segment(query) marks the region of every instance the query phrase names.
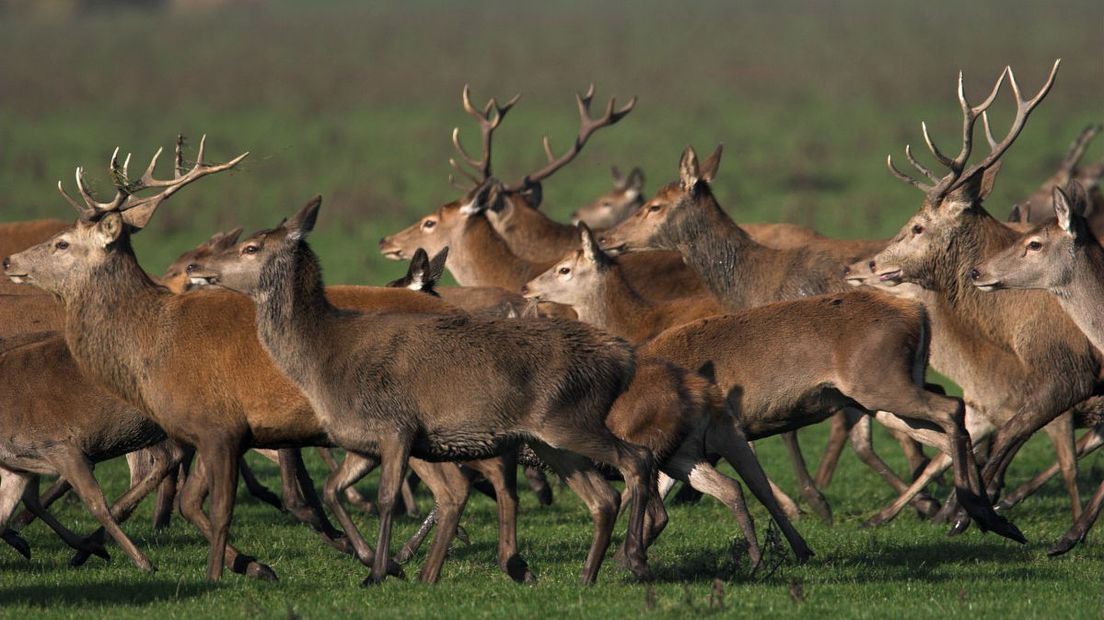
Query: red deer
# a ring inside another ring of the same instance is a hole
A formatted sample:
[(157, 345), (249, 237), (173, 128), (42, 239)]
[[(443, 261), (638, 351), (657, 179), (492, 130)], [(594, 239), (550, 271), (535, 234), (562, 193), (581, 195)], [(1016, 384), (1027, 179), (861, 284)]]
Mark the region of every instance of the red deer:
[[(973, 409), (999, 431), (992, 442), (992, 455), (983, 472), (991, 494), (1003, 484), (1004, 473), (1016, 451), (1031, 434), (1055, 421), (1048, 429), (1062, 463), (1075, 515), (1079, 512), (1071, 416), (1058, 416), (1095, 393), (1101, 366), (1099, 356), (1074, 323), (1065, 317), (1056, 300), (1039, 291), (1004, 291), (989, 295), (975, 288), (969, 273), (985, 258), (1011, 245), (1019, 235), (992, 217), (981, 204), (990, 193), (1001, 158), (1023, 129), (1030, 114), (1052, 88), (1059, 64), (1057, 60), (1044, 84), (1033, 98), (1024, 100), (1010, 68), (1005, 68), (989, 95), (979, 105), (971, 105), (965, 97), (960, 73), (958, 95), (963, 117), (962, 146), (955, 158), (946, 155), (933, 143), (924, 125), (924, 137), (935, 158), (950, 171), (940, 178), (906, 151), (909, 161), (931, 183), (918, 181), (897, 170), (889, 159), (890, 170), (899, 179), (923, 191), (926, 199), (889, 246), (869, 263), (878, 278), (885, 283), (911, 282), (937, 294), (927, 307), (935, 322), (945, 327), (933, 333), (935, 351), (968, 351), (944, 366), (936, 356), (934, 367), (961, 386)], [(1006, 77), (1016, 98), (1016, 115), (1006, 136), (999, 142), (991, 136), (985, 111), (993, 104)], [(991, 150), (980, 162), (967, 166), (972, 151), (975, 123), (982, 117)], [(969, 523), (959, 519), (956, 531)]]
[(614, 183), (614, 188), (591, 203), (574, 211), (571, 215), (572, 224), (585, 223), (593, 229), (604, 229), (612, 227), (636, 211), (644, 202), (643, 188), (644, 178), (643, 171), (638, 167), (634, 167), (627, 176), (623, 175), (617, 167), (613, 166), (611, 170)]

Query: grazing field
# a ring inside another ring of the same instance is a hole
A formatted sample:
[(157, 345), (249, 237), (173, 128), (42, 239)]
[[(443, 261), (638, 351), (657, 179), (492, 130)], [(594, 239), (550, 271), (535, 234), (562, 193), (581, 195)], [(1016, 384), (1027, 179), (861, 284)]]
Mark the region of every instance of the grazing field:
[[(326, 199), (314, 243), (331, 282), (382, 283), (405, 270), (377, 253), (376, 240), (458, 195), (448, 184), (449, 131), (459, 125), (465, 144), (475, 144), (477, 131), (459, 106), (460, 88), (470, 82), (476, 99), (524, 95), (496, 137), (496, 174), (511, 181), (544, 162), (539, 137), (548, 133), (555, 149), (566, 149), (577, 128), (572, 93), (595, 81), (598, 98), (640, 96), (636, 110), (616, 127), (597, 134), (577, 161), (544, 184), (547, 211), (559, 219), (609, 187), (608, 165), (644, 167), (648, 191), (675, 177), (679, 153), (688, 142), (707, 152), (722, 141), (727, 151), (714, 187), (736, 221), (790, 221), (842, 238), (893, 235), (920, 203), (920, 194), (890, 178), (884, 155), (922, 144), (919, 122), (926, 119), (939, 142), (954, 151), (961, 123), (953, 83), (962, 68), (968, 94), (977, 99), (1007, 63), (1013, 65), (1025, 90), (1035, 90), (1056, 56), (1064, 59), (1056, 85), (1006, 159), (989, 209), (1000, 217), (1048, 176), (1081, 126), (1104, 119), (1104, 7), (1093, 1), (880, 3), (869, 0), (817, 3), (530, 3), (500, 1), (475, 4), (425, 1), (366, 6), (358, 3), (260, 3), (220, 11), (93, 9), (64, 17), (0, 13), (0, 221), (73, 215), (53, 186), (80, 165), (105, 189), (107, 158), (117, 144), (140, 163), (183, 131), (194, 142), (206, 132), (211, 162), (251, 151), (238, 171), (211, 179), (167, 203), (135, 244), (146, 269), (158, 273), (178, 254), (222, 228), (270, 226), (320, 192)], [(494, 505), (484, 497), (472, 498), (463, 522), (473, 544), (456, 546), (436, 587), (390, 580), (380, 589), (357, 588), (368, 569), (320, 544), (312, 532), (242, 494), (232, 530), (233, 543), (273, 565), (282, 581), (269, 585), (229, 574), (217, 585), (203, 581), (207, 545), (179, 518), (161, 534), (150, 529), (148, 504), (124, 528), (160, 569), (141, 576), (113, 546), (113, 558), (71, 570), (62, 544), (39, 522), (24, 531), (36, 554), (29, 562), (0, 547), (0, 616), (317, 617), (356, 615), (383, 617), (710, 615), (1099, 617), (1104, 609), (1104, 559), (1092, 540), (1059, 559), (1047, 559), (1044, 549), (1068, 527), (1068, 503), (1057, 479), (1011, 514), (1031, 542), (1025, 547), (973, 530), (954, 540), (908, 511), (884, 529), (862, 530), (859, 523), (891, 498), (890, 490), (849, 455), (826, 494), (837, 516), (832, 528), (807, 515), (797, 525), (818, 555), (804, 567), (776, 554), (756, 575), (733, 555), (737, 524), (716, 501), (671, 508), (671, 524), (648, 556), (659, 579), (653, 586), (638, 585), (608, 561), (595, 588), (574, 584), (592, 531), (584, 506), (565, 489), (547, 509), (524, 490), (519, 533), (522, 551), (541, 581), (534, 587), (515, 586), (494, 567)], [(1021, 483), (1054, 458), (1047, 440), (1036, 437), (1012, 467), (1008, 484)], [(794, 490), (791, 469), (777, 440), (761, 442), (762, 464), (787, 490)], [(125, 489), (125, 468), (109, 462), (96, 470), (111, 498)], [(94, 522), (78, 503), (56, 510), (62, 522), (89, 530)], [(815, 427), (801, 433), (808, 459), (818, 458), (827, 430)], [(1082, 463), (1082, 490), (1094, 488), (1102, 476), (1092, 456)], [(885, 459), (903, 473), (901, 452), (880, 433)], [(277, 488), (275, 469), (256, 462), (263, 479)], [(767, 534), (767, 513), (754, 505), (761, 539)], [(395, 539), (408, 537), (416, 523), (400, 519)], [(1000, 129), (1012, 116), (1006, 104), (993, 119)], [(722, 606), (709, 603), (719, 578)], [(360, 520), (374, 541), (375, 521)], [(1104, 154), (1097, 143), (1087, 159)]]

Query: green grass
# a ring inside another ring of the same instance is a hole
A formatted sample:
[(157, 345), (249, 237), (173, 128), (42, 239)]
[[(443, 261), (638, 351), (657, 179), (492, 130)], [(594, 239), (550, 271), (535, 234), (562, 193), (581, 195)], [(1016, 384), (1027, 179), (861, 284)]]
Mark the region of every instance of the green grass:
[[(1005, 64), (1013, 64), (1026, 91), (1037, 87), (1054, 57), (1064, 58), (1057, 85), (1008, 155), (990, 209), (1001, 217), (1048, 175), (1082, 125), (1101, 120), (1104, 80), (1099, 55), (1104, 8), (1090, 0), (893, 3), (853, 0), (829, 4), (623, 3), (458, 3), (424, 0), (395, 4), (285, 2), (219, 11), (88, 10), (60, 19), (0, 13), (0, 220), (72, 216), (53, 186), (82, 164), (102, 185), (109, 152), (119, 144), (140, 162), (178, 134), (209, 134), (210, 161), (253, 152), (239, 171), (191, 187), (166, 204), (136, 245), (144, 264), (154, 273), (218, 228), (270, 226), (318, 192), (327, 197), (315, 241), (331, 282), (382, 282), (404, 269), (379, 257), (375, 241), (457, 195), (446, 183), (452, 126), (473, 144), (473, 123), (459, 110), (459, 88), (470, 81), (477, 99), (524, 93), (496, 140), (496, 172), (510, 180), (539, 165), (542, 133), (563, 149), (576, 129), (571, 93), (596, 81), (599, 97), (640, 95), (639, 107), (621, 125), (598, 134), (577, 161), (546, 184), (546, 209), (558, 219), (608, 187), (608, 164), (644, 166), (649, 190), (674, 177), (679, 153), (688, 142), (707, 152), (720, 141), (727, 149), (716, 186), (720, 199), (738, 221), (796, 221), (842, 237), (891, 236), (919, 204), (919, 194), (893, 180), (884, 168), (884, 154), (921, 143), (919, 120), (928, 120), (941, 144), (953, 151), (959, 124), (953, 79), (964, 69), (968, 94), (977, 98)], [(193, 529), (178, 521), (167, 532), (152, 534), (144, 511), (125, 527), (161, 569), (142, 577), (120, 556), (76, 570), (65, 567), (67, 552), (38, 523), (26, 532), (37, 553), (29, 563), (0, 548), (0, 616), (377, 616), (396, 617), (759, 614), (871, 617), (1101, 615), (1100, 547), (1088, 543), (1063, 559), (1046, 559), (1044, 547), (1066, 529), (1068, 507), (1057, 482), (1012, 515), (1032, 542), (1025, 548), (973, 531), (953, 541), (908, 513), (883, 530), (858, 530), (858, 524), (892, 495), (871, 473), (847, 456), (828, 494), (838, 518), (832, 529), (805, 517), (799, 526), (818, 554), (806, 567), (785, 563), (769, 577), (751, 576), (728, 556), (736, 525), (716, 502), (672, 509), (672, 523), (650, 556), (659, 577), (651, 611), (645, 589), (608, 565), (593, 589), (574, 585), (591, 531), (584, 508), (566, 491), (549, 510), (524, 495), (520, 537), (523, 551), (541, 580), (536, 587), (516, 587), (494, 568), (494, 510), (489, 500), (475, 498), (464, 520), (474, 544), (456, 548), (437, 587), (391, 581), (376, 590), (357, 589), (366, 569), (318, 543), (312, 533), (245, 497), (240, 504), (232, 533), (236, 544), (272, 563), (282, 580), (273, 586), (230, 575), (220, 584), (204, 583), (205, 547)], [(1036, 438), (1011, 470), (1010, 483), (1022, 481), (1051, 458), (1052, 449)], [(795, 488), (782, 452), (769, 440), (762, 445), (763, 464), (787, 489)], [(99, 468), (110, 496), (122, 491), (123, 467), (114, 463)], [(714, 578), (724, 581), (725, 611), (708, 609), (708, 595)], [(78, 505), (59, 510), (66, 524), (93, 525)], [(802, 432), (811, 460), (823, 443), (823, 428)], [(903, 471), (897, 450), (879, 434), (887, 458)], [(1082, 483), (1087, 491), (1101, 476), (1087, 463)], [(1005, 99), (994, 120), (1000, 128), (1011, 116)], [(403, 521), (396, 537), (406, 537), (415, 525)], [(767, 519), (756, 507), (761, 536)]]

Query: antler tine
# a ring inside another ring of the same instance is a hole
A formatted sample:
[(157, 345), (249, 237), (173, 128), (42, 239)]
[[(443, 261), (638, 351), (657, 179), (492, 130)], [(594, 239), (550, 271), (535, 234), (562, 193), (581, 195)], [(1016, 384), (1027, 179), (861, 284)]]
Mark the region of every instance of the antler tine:
[[(957, 188), (979, 170), (988, 168), (1001, 158), (1022, 131), (1030, 114), (1050, 91), (1055, 81), (1061, 59), (1057, 59), (1053, 65), (1047, 79), (1035, 96), (1028, 100), (1024, 100), (1011, 68), (1007, 67), (1005, 71), (1016, 99), (1017, 111), (1011, 127), (1003, 140), (991, 146), (990, 152), (983, 160), (958, 174), (951, 182), (944, 192)], [(982, 110), (995, 99), (995, 91), (987, 101), (983, 103), (974, 110)], [(967, 150), (966, 156), (970, 155)]]
[(178, 134), (176, 142), (174, 157), (174, 177), (179, 178), (183, 176), (185, 172), (184, 159), (183, 154), (184, 138), (183, 134)]
[[(475, 185), (479, 185), (482, 181), (474, 175), (463, 169), (455, 159), (451, 158), (448, 160), (450, 165), (454, 170), (468, 179)], [(451, 174), (449, 178), (453, 178)], [(471, 188), (463, 188), (466, 190)]]
[(939, 179), (932, 171), (915, 159), (911, 151), (910, 145), (906, 145), (904, 151), (908, 160), (913, 166), (915, 168), (933, 182), (938, 183)]
[[(124, 203), (128, 195), (122, 191), (122, 188), (117, 188), (115, 196), (111, 201), (103, 203), (96, 201), (90, 190), (87, 186), (84, 179), (84, 172), (82, 167), (77, 167), (75, 173), (75, 180), (80, 194), (87, 207), (85, 214), (89, 215), (101, 212), (106, 212), (119, 209)], [(113, 165), (118, 165), (116, 160)]]
[(622, 108), (616, 109), (616, 98), (610, 99), (602, 116), (594, 119), (590, 115), (590, 107), (594, 94), (594, 85), (591, 83), (585, 95), (576, 93), (576, 100), (580, 121), (580, 128), (572, 147), (558, 158), (554, 157), (547, 135), (542, 141), (548, 164), (534, 172), (528, 174), (518, 183), (504, 187), (505, 192), (517, 192), (550, 176), (575, 158), (594, 132), (602, 128), (615, 124), (634, 109), (637, 100), (635, 96)]
[(991, 128), (987, 113), (987, 111), (983, 111), (981, 117), (985, 136), (991, 150), (997, 146), (997, 142), (991, 132)]
[(1094, 124), (1085, 127), (1079, 134), (1070, 147), (1061, 165), (1061, 169), (1071, 174), (1082, 158), (1092, 140), (1104, 129), (1104, 125), (1100, 124)]
[(452, 135), (452, 140), (454, 147), (462, 159), (469, 165), (476, 169), (477, 177), (460, 169), (454, 160), (450, 160), (450, 165), (477, 185), (492, 176), (491, 159), (493, 132), (497, 129), (507, 113), (517, 102), (520, 98), (520, 94), (515, 95), (503, 105), (499, 105), (496, 98), (491, 98), (484, 106), (482, 110), (475, 107), (471, 100), (471, 92), (470, 85), (465, 84), (462, 93), (462, 104), (464, 111), (477, 120), (480, 126), (481, 132), (482, 157), (478, 159), (470, 155), (462, 146), (459, 139), (459, 128), (455, 128)]
[(68, 194), (64, 189), (62, 181), (59, 180), (57, 184), (58, 191), (77, 212), (80, 216), (84, 217), (88, 212), (87, 207), (83, 206)]
[(887, 166), (891, 173), (898, 179), (927, 193), (932, 187), (921, 183), (915, 179), (897, 169), (892, 159), (892, 155), (887, 155)]

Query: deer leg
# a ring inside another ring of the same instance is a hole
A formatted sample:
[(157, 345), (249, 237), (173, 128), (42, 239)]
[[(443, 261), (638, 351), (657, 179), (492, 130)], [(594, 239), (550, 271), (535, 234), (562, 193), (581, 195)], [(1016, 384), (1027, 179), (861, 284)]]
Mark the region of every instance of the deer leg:
[(524, 469), (524, 474), (529, 487), (536, 495), (540, 506), (548, 506), (552, 504), (553, 500), (553, 491), (543, 471), (537, 467), (526, 466)]
[(241, 450), (240, 445), (232, 437), (222, 437), (205, 446), (198, 446), (199, 453), (206, 466), (210, 494), (209, 515), (211, 534), (206, 577), (210, 581), (217, 581), (221, 579), (224, 567), (224, 558), (227, 549), (229, 527), (232, 520), (235, 493), (238, 481), (238, 466)]
[[(998, 511), (1009, 510), (1034, 493), (1059, 472), (1060, 464), (1055, 462), (1028, 482), (1023, 484), (1012, 492), (1003, 496), (997, 506)], [(1077, 458), (1080, 459), (1090, 454), (1104, 444), (1104, 428), (1094, 427), (1081, 437), (1076, 446)]]
[(41, 520), (52, 530), (70, 547), (76, 550), (96, 555), (108, 561), (110, 556), (101, 544), (85, 539), (68, 529), (39, 503), (38, 486), (38, 476), (30, 476), (28, 486), (23, 493), (24, 504), (37, 518)]
[(797, 478), (801, 495), (810, 505), (813, 511), (824, 523), (831, 525), (833, 521), (830, 507), (824, 497), (816, 487), (815, 483), (809, 473), (797, 439), (795, 431), (780, 434), (790, 456)]
[[(110, 514), (116, 525), (126, 521), (144, 498), (160, 485), (170, 472), (175, 472), (184, 456), (183, 450), (171, 440), (166, 440), (160, 443), (145, 449), (150, 458), (150, 466), (145, 469), (143, 478), (133, 481), (131, 487), (110, 507)], [(102, 546), (107, 530), (102, 527), (86, 539), (92, 543)], [(90, 555), (85, 551), (78, 551), (70, 560), (70, 566), (78, 566), (83, 564)]]
[(154, 530), (163, 529), (169, 525), (178, 490), (179, 479), (183, 474), (182, 468), (179, 464), (168, 472), (159, 485), (152, 516)]
[(270, 505), (283, 513), (285, 508), (281, 499), (267, 487), (257, 479), (254, 473), (247, 463), (243, 455), (239, 460), (238, 467), (243, 481), (250, 495), (263, 502)]
[[(762, 503), (782, 531), (799, 562), (804, 563), (814, 555), (804, 539), (794, 527), (771, 489), (771, 484), (735, 416), (731, 414), (724, 416), (715, 416), (711, 422), (706, 435), (707, 444), (709, 449), (721, 454), (735, 469), (737, 473), (748, 486), (753, 495)], [(730, 396), (727, 406), (729, 413), (733, 410)]]
[(906, 433), (892, 429), (888, 429), (902, 449), (910, 468), (910, 479), (915, 480), (927, 466), (931, 459), (924, 454), (922, 445)]
[(815, 476), (815, 485), (822, 490), (830, 483), (847, 442), (850, 423), (842, 411), (832, 416), (828, 443)]
[(411, 485), (408, 477), (404, 476), (400, 488), (400, 495), (402, 502), (403, 513), (410, 518), (417, 519), (421, 518)]
[(345, 488), (354, 483), (376, 467), (377, 462), (374, 458), (347, 452), (345, 458), (327, 478), (323, 491), (323, 499), (334, 514), (349, 540), (359, 561), (366, 566), (371, 566), (375, 558), (375, 551), (367, 544), (340, 501), (341, 495)]
[[(359, 493), (351, 484), (344, 492), (347, 502), (361, 511), (367, 514), (375, 514), (375, 507), (372, 502)], [(318, 449), (320, 456), (331, 472), (338, 468), (338, 463), (333, 454), (331, 449), (323, 447)]]
[[(39, 503), (46, 510), (55, 502), (71, 490), (71, 485), (63, 478), (59, 478), (40, 496)], [(36, 519), (35, 514), (28, 509), (23, 511), (11, 521), (10, 527), (13, 532), (18, 532), (31, 523)]]
[[(144, 572), (152, 572), (156, 569), (149, 560), (126, 535), (112, 516), (100, 487), (91, 470), (91, 464), (85, 455), (75, 448), (69, 448), (50, 460), (60, 474), (68, 480), (94, 517), (100, 522), (103, 527), (120, 546), (136, 566)], [(157, 482), (145, 483), (147, 493), (155, 487)], [(167, 467), (162, 466), (161, 472), (167, 471)]]
[(389, 437), (381, 437), (379, 443), (381, 475), (377, 499), (380, 523), (377, 544), (377, 552), (373, 562), (371, 574), (364, 580), (363, 585), (373, 585), (382, 583), (393, 563), (390, 557), (390, 545), (393, 510), (405, 471), (411, 443), (408, 437), (400, 435)]
[(420, 547), (424, 540), (436, 525), (438, 520), (436, 506), (434, 506), (427, 515), (418, 529), (405, 544), (401, 547), (399, 552), (395, 557), (395, 561), (401, 565), (407, 563), (413, 556)]
[(495, 489), (499, 528), (498, 539), (498, 559), (500, 568), (513, 580), (520, 583), (535, 583), (536, 579), (519, 552), (516, 532), (518, 499), (517, 492), (517, 453), (514, 449), (497, 458), (468, 462), (469, 466), (478, 471), (493, 485)]
[(470, 482), (455, 463), (428, 463), (411, 458), (411, 467), (417, 471), (420, 478), (432, 492), (438, 516), (438, 525), (428, 554), (418, 578), (422, 583), (435, 583), (439, 578), (441, 569), (450, 543), (455, 536), (456, 528), (468, 497), (470, 486)]
[(336, 529), (328, 519), (323, 509), (312, 479), (303, 460), (301, 449), (282, 449), (277, 452), (277, 458), (280, 465), (285, 491), (294, 499), (289, 504), (295, 507), (288, 510), (299, 520), (318, 532), (325, 543), (344, 553), (354, 555), (354, 550), (350, 541), (343, 532)]
[(29, 544), (13, 531), (7, 529), (7, 525), (13, 513), (30, 482), (31, 476), (19, 473), (0, 467), (0, 531), (4, 532), (3, 539), (25, 558), (29, 560), (31, 554)]
[(1074, 442), (1074, 432), (1072, 414), (1064, 413), (1043, 428), (1052, 441), (1057, 455), (1057, 461), (1063, 477), (1071, 505), (1072, 517), (1074, 524), (1079, 519), (1082, 509), (1077, 481), (1078, 470)]
[(1102, 482), (1087, 505), (1079, 518), (1069, 530), (1053, 545), (1047, 551), (1048, 555), (1052, 557), (1064, 554), (1081, 542), (1097, 520), (1104, 504), (1104, 482)]
[[(852, 446), (860, 460), (876, 473), (900, 495), (908, 491), (909, 485), (905, 484), (874, 451), (871, 430), (871, 417), (854, 410), (848, 410), (848, 416), (854, 416), (854, 421), (850, 435)], [(923, 493), (918, 493), (910, 499), (909, 503), (924, 516), (931, 517), (939, 508), (939, 504), (935, 500)]]
[[(179, 496), (179, 508), (182, 516), (196, 527), (207, 540), (211, 540), (211, 525), (203, 511), (202, 504), (207, 494), (209, 482), (204, 461), (201, 457), (195, 460), (191, 473), (186, 478)], [(277, 576), (271, 568), (252, 557), (241, 553), (231, 545), (227, 544), (224, 559), (226, 565), (233, 572), (269, 581), (277, 581)]]
[(574, 453), (554, 448), (535, 441), (529, 444), (538, 457), (556, 472), (559, 476), (587, 506), (591, 513), (594, 529), (593, 537), (584, 565), (580, 581), (585, 585), (592, 584), (595, 580), (609, 545), (613, 528), (617, 517), (620, 500), (619, 496), (586, 458)]

